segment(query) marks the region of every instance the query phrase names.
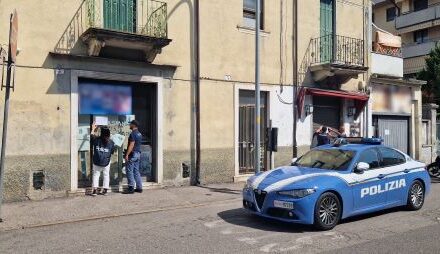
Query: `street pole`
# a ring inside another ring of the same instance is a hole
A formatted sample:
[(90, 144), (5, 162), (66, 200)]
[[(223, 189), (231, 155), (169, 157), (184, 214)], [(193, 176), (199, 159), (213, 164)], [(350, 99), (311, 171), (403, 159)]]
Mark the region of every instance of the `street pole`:
[(260, 119), (260, 72), (259, 74), (260, 57), (259, 53), (260, 49), (260, 11), (261, 7), (260, 4), (260, 0), (256, 0), (256, 25), (255, 29), (256, 33), (255, 42), (255, 106), (256, 104), (255, 111), (255, 172), (257, 175), (260, 171), (260, 163), (261, 159), (260, 148)]
[[(9, 108), (9, 101), (11, 85), (12, 68), (15, 63), (16, 54), (17, 50), (16, 46), (17, 44), (17, 14), (15, 10), (11, 17), (10, 21), (9, 42), (8, 51), (7, 70), (5, 92), (4, 114), (3, 123), (2, 140), (1, 147), (0, 170), (0, 222), (3, 222), (1, 211), (3, 199), (3, 186), (4, 176), (5, 166), (4, 168), (5, 160), (6, 143), (7, 135), (8, 116)], [(3, 89), (3, 84), (0, 84), (2, 87)]]

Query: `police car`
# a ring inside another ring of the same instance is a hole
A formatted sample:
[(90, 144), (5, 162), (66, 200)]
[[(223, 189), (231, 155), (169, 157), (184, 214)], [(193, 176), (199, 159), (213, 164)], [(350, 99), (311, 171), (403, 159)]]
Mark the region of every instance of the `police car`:
[(249, 178), (243, 190), (243, 207), (257, 215), (286, 222), (306, 224), (313, 224), (317, 229), (328, 230), (336, 226), (340, 220), (348, 217), (377, 211), (393, 207), (405, 206), (411, 210), (418, 210), (423, 206), (425, 196), (430, 190), (430, 178), (423, 163), (414, 160), (409, 156), (397, 150), (382, 145), (382, 140), (375, 138), (351, 140), (343, 139), (337, 140), (336, 144), (321, 146), (313, 149), (298, 159), (293, 159), (291, 166), (282, 167), (258, 174)]

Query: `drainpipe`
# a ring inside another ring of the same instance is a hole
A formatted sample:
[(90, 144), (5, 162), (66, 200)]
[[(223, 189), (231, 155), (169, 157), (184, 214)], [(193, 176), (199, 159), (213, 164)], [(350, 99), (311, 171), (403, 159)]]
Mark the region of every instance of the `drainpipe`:
[(200, 146), (201, 148), (200, 135), (200, 24), (199, 20), (200, 16), (199, 7), (199, 0), (194, 0), (195, 10), (195, 37), (196, 35), (195, 44), (195, 57), (196, 67), (195, 88), (196, 92), (195, 97), (195, 103), (196, 125), (196, 177), (195, 181), (198, 186), (200, 183), (200, 173), (201, 155), (201, 151)]
[(298, 52), (298, 0), (294, 0), (293, 3), (293, 38), (292, 42), (293, 48), (292, 52), (293, 74), (293, 106), (292, 104), (293, 110), (293, 130), (292, 134), (293, 138), (292, 143), (293, 148), (292, 153), (292, 157), (294, 158), (298, 156), (297, 135), (297, 125), (298, 117), (296, 103), (298, 87), (298, 62), (297, 64), (298, 56), (297, 58)]

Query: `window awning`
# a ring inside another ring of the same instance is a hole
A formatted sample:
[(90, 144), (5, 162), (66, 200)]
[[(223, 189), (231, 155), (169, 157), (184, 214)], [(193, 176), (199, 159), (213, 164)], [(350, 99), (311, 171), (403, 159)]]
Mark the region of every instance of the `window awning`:
[(355, 104), (356, 111), (355, 118), (357, 118), (369, 100), (369, 96), (363, 93), (343, 91), (344, 90), (329, 90), (314, 88), (301, 87), (298, 91), (296, 103), (297, 105), (298, 115), (302, 116), (302, 111), (304, 107), (304, 99), (305, 95), (319, 96), (330, 97), (334, 97), (342, 99), (349, 99), (354, 100)]

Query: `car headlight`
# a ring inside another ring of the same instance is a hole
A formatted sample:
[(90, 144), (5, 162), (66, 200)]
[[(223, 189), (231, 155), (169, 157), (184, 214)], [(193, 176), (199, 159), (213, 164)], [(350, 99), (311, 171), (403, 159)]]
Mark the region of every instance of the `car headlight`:
[(283, 191), (278, 191), (277, 193), (281, 195), (284, 195), (289, 196), (295, 198), (300, 198), (313, 194), (316, 190), (312, 188), (308, 188), (310, 189), (299, 189)]

